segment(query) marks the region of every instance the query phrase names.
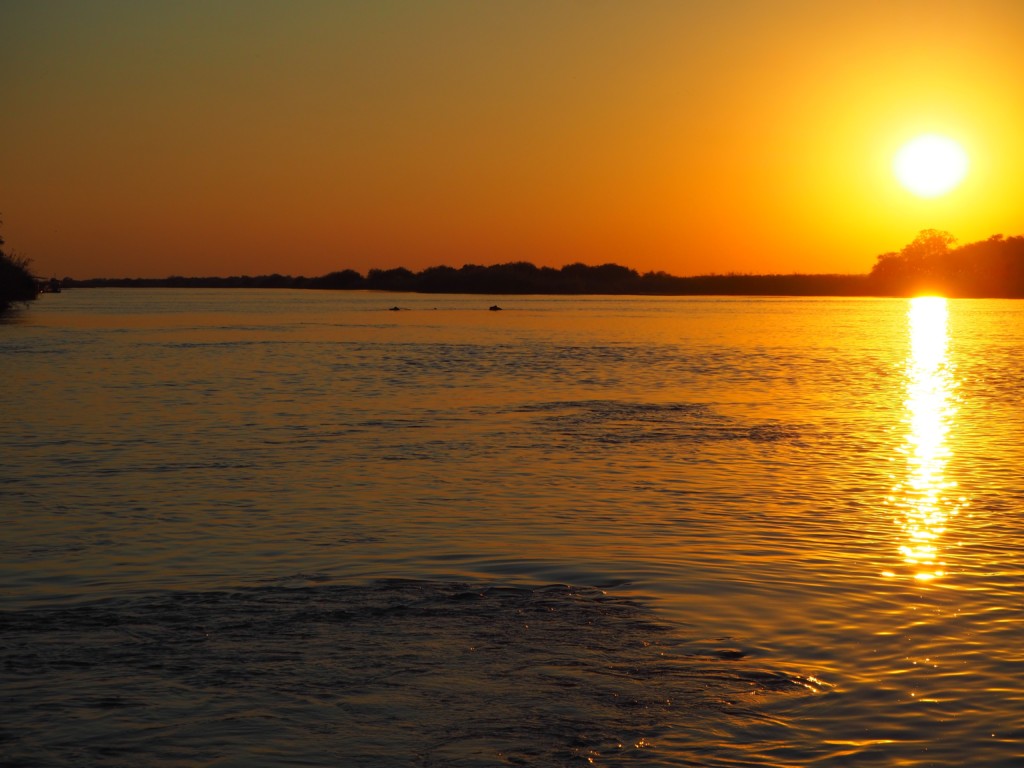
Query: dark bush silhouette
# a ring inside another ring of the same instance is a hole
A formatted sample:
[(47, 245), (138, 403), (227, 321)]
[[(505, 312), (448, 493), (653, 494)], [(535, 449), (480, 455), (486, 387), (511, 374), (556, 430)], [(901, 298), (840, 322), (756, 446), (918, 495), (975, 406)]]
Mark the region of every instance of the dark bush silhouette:
[[(37, 284), (28, 268), (29, 260), (6, 253), (0, 248), (0, 313), (6, 312), (14, 303), (27, 302), (36, 298), (38, 291)], [(4, 245), (4, 239), (0, 237), (0, 247)]]

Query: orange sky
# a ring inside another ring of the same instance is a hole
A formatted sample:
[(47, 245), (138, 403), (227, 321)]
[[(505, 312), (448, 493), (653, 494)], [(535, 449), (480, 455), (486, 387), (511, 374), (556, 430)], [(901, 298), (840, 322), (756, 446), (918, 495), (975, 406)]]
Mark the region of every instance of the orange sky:
[[(32, 259), (37, 274), (75, 277), (260, 274), (318, 275), (335, 270), (530, 260), (539, 265), (613, 262), (683, 275), (713, 272), (867, 272), (879, 253), (899, 249), (925, 227), (949, 230), (963, 242), (1024, 231), (1024, 1), (830, 2), (794, 0), (587, 1), (247, 0), (133, 2), (0, 0), (0, 207), (8, 248)], [(971, 171), (962, 186), (939, 199), (917, 199), (894, 181), (890, 160), (902, 142), (926, 131), (960, 140), (971, 157)]]

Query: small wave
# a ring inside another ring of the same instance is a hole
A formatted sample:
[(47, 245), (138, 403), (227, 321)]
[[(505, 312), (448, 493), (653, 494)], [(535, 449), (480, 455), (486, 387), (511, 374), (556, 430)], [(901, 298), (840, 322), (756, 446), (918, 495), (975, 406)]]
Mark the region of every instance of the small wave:
[(570, 440), (577, 449), (588, 444), (632, 444), (650, 442), (675, 442), (698, 443), (728, 440), (745, 440), (758, 443), (797, 442), (803, 435), (797, 426), (771, 422), (745, 424), (718, 413), (704, 403), (652, 403), (605, 400), (536, 403), (521, 407), (520, 412), (549, 414), (541, 419), (545, 434), (559, 435)]

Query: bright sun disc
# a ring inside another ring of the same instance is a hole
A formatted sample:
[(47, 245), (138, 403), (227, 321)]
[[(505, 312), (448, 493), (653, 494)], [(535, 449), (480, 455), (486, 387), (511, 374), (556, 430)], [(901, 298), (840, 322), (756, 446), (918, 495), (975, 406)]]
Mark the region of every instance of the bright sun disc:
[(944, 136), (928, 134), (917, 137), (906, 144), (897, 152), (894, 161), (894, 171), (901, 184), (910, 191), (922, 197), (933, 197), (946, 193), (958, 185), (967, 174), (968, 160), (966, 153), (958, 143)]

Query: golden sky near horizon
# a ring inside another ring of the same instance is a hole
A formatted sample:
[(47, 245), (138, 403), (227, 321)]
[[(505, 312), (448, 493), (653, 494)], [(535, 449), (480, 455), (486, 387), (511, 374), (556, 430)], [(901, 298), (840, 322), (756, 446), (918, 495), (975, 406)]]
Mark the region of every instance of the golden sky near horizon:
[[(1024, 233), (1024, 6), (1020, 0), (828, 2), (806, 0), (657, 1), (296, 0), (155, 1), (0, 0), (0, 214), (8, 249), (31, 258), (37, 274), (80, 277), (260, 274), (318, 275), (336, 270), (529, 261), (539, 265), (609, 262), (685, 275), (713, 272), (867, 272), (879, 253), (899, 249), (925, 228), (948, 230), (963, 242)], [(947, 136), (962, 145), (971, 163), (965, 180), (948, 194), (922, 199), (899, 185), (892, 171), (893, 156), (904, 143), (923, 132)]]

